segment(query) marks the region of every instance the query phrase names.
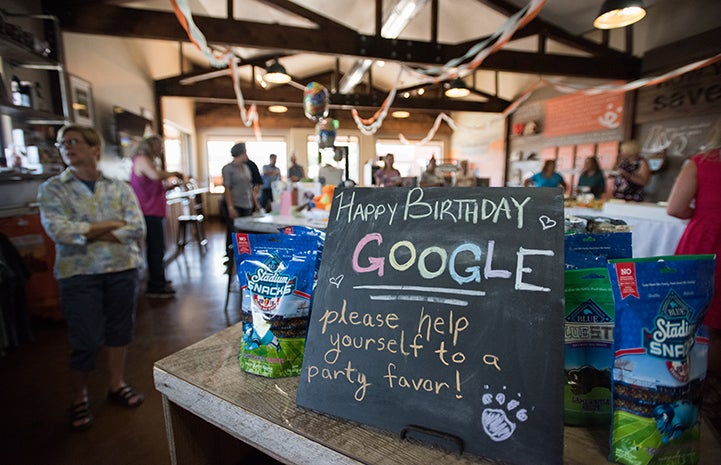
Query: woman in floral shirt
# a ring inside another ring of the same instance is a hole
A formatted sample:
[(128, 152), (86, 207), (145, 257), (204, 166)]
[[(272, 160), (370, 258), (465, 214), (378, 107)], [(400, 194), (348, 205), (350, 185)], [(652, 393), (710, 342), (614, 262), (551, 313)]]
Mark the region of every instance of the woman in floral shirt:
[(58, 280), (61, 307), (67, 324), (71, 349), (70, 362), (73, 399), (69, 412), (69, 426), (74, 430), (88, 429), (93, 421), (87, 389), (90, 372), (96, 368), (97, 353), (105, 346), (108, 358), (109, 384), (108, 399), (127, 407), (138, 407), (145, 398), (125, 382), (124, 373), (127, 349), (133, 335), (136, 299), (139, 281), (139, 266), (143, 263), (139, 245), (145, 235), (145, 224), (134, 193), (126, 182), (105, 177), (99, 170), (97, 164), (102, 153), (102, 139), (94, 129), (76, 125), (67, 125), (58, 132), (57, 144), (68, 169), (42, 184), (38, 193), (42, 225), (56, 246), (55, 276)]

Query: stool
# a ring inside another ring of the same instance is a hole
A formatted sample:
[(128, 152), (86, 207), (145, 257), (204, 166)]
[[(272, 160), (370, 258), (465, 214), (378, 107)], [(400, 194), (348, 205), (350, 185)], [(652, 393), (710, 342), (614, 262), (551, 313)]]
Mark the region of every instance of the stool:
[[(195, 215), (182, 215), (178, 216), (177, 246), (182, 249), (191, 240), (193, 235), (192, 228), (195, 227), (195, 235), (199, 244), (204, 247), (207, 245), (208, 241), (205, 235), (203, 223), (204, 223), (204, 214), (197, 214)], [(187, 236), (187, 230), (189, 226), (191, 229), (189, 240)]]

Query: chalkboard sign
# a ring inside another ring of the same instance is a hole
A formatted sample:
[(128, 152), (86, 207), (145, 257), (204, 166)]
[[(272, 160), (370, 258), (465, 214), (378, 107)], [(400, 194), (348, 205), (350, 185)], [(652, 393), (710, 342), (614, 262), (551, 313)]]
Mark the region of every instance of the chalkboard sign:
[(313, 302), (297, 401), (299, 406), (400, 434), (513, 464), (562, 464), (563, 447), (563, 192), (556, 188), (421, 188), (335, 189), (323, 255)]

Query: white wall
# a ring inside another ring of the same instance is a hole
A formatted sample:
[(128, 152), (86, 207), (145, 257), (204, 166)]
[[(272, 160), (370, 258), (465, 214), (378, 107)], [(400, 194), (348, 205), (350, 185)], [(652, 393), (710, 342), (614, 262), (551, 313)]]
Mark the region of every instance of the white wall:
[(499, 114), (485, 113), (455, 112), (451, 115), (458, 128), (454, 132), (451, 139), (451, 156), (454, 161), (467, 159), (471, 168), (476, 170), (477, 177), (490, 178), (490, 186), (504, 186), (506, 157), (505, 152), (505, 119)]
[[(126, 39), (104, 36), (70, 33), (64, 33), (63, 37), (67, 72), (91, 83), (94, 111), (94, 125), (107, 141), (101, 165), (106, 174), (125, 179), (129, 177), (129, 162), (118, 157), (114, 141), (115, 137), (113, 108), (117, 106), (140, 115), (155, 117), (154, 80), (180, 71), (177, 46), (168, 42)], [(192, 102), (181, 99), (168, 99), (162, 103), (164, 118), (193, 134), (194, 107)]]

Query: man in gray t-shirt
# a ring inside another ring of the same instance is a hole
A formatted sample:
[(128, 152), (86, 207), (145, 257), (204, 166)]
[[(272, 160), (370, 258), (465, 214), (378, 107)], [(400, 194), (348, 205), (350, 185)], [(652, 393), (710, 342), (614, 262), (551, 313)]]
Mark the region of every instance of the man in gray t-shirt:
[(253, 185), (252, 173), (247, 164), (248, 158), (244, 143), (238, 143), (231, 148), (231, 153), (233, 160), (222, 168), (223, 185), (225, 189), (224, 198), (230, 220), (234, 219), (241, 216), (248, 216), (252, 214), (254, 206)]

